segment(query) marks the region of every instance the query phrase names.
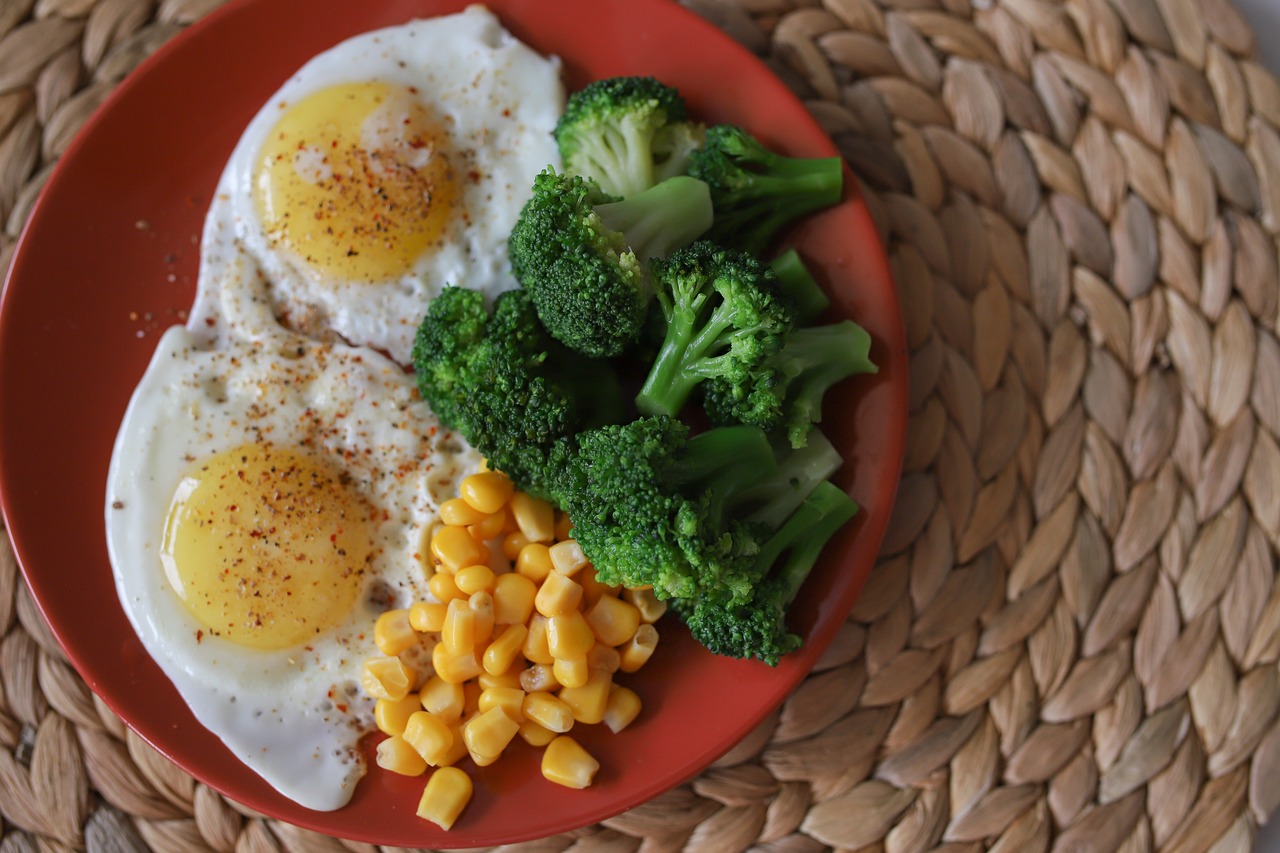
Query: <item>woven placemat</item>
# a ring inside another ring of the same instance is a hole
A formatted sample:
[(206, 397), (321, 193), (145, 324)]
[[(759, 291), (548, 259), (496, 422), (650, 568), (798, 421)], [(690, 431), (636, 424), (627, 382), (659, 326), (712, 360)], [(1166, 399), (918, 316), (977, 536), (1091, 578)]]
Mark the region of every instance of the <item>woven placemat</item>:
[[(1251, 30), (1226, 0), (696, 0), (691, 5), (770, 62), (819, 117), (862, 178), (900, 286), (912, 356), (911, 430), (896, 516), (870, 584), (820, 666), (759, 730), (696, 780), (603, 824), (524, 846), (529, 851), (819, 850), (1249, 850), (1256, 825), (1280, 806), (1280, 592), (1275, 573), (1280, 530), (1280, 370), (1276, 237), (1280, 222), (1280, 84), (1255, 61)], [(47, 633), (4, 547), (0, 568), (0, 850), (372, 851), (254, 816), (184, 775), (135, 737), (90, 694)], [(1, 0), (0, 14), (0, 269), (43, 178), (87, 115), (136, 62), (219, 0)]]

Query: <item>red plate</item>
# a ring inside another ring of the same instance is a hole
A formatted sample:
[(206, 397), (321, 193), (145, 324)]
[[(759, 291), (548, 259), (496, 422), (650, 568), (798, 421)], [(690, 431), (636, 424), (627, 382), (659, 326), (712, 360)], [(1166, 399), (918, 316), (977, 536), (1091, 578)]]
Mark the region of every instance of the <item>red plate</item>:
[[(539, 777), (536, 752), (519, 744), (497, 764), (474, 772), (477, 793), (463, 817), (448, 835), (413, 816), (422, 781), (374, 771), (361, 783), (349, 807), (328, 814), (306, 810), (280, 796), (241, 764), (199, 723), (142, 648), (118, 605), (104, 544), (105, 477), (117, 424), (163, 328), (177, 322), (193, 298), (202, 220), (219, 173), (249, 118), (306, 59), (351, 35), (410, 19), (459, 11), (463, 0), (397, 0), (365, 4), (342, 0), (250, 0), (231, 4), (175, 38), (124, 82), (64, 155), (28, 221), (0, 303), (0, 499), (19, 562), (41, 610), (85, 681), (140, 735), (198, 779), (263, 813), (333, 835), (400, 847), (462, 847), (517, 842), (593, 823), (644, 801), (698, 773), (759, 723), (808, 672), (845, 617), (872, 566), (889, 517), (904, 446), (908, 363), (899, 309), (882, 247), (851, 176), (846, 200), (792, 235), (834, 297), (833, 313), (859, 320), (871, 333), (880, 374), (849, 381), (828, 407), (824, 428), (849, 460), (838, 478), (865, 509), (832, 543), (794, 609), (792, 625), (807, 637), (806, 646), (777, 667), (717, 658), (697, 647), (678, 624), (663, 623), (663, 642), (650, 666), (629, 680), (645, 701), (642, 717), (624, 733), (578, 732), (603, 765), (594, 786), (582, 792), (561, 788)], [(650, 74), (681, 88), (695, 113), (709, 121), (736, 121), (788, 154), (831, 155), (836, 150), (798, 100), (758, 60), (707, 23), (665, 0), (493, 0), (491, 6), (510, 29), (537, 49), (564, 57), (569, 86), (618, 74)]]

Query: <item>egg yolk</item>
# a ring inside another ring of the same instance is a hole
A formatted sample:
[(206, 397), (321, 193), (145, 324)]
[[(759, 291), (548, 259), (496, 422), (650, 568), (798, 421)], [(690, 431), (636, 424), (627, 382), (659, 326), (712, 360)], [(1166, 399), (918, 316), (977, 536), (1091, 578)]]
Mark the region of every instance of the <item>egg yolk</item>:
[(298, 451), (249, 444), (209, 457), (189, 472), (178, 486), (167, 516), (161, 556), (168, 580), (182, 602), (208, 632), (244, 646), (263, 649), (280, 649), (302, 645), (341, 622), (353, 609), (361, 586), (362, 576), (373, 551), (370, 506), (344, 479), (342, 473), (324, 459)]
[(257, 210), (270, 240), (298, 257), (323, 276), (365, 282), (382, 281), (408, 272), (416, 259), (439, 244), (454, 207), (454, 175), (447, 153), (448, 133), (411, 88), (366, 81), (325, 88), (287, 107), (269, 135), (260, 154), (254, 187)]

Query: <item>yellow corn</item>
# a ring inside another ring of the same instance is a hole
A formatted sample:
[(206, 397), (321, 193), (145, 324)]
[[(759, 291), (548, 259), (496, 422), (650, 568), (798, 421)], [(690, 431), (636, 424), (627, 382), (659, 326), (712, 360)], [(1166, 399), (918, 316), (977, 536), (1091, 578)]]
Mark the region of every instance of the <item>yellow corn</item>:
[(487, 565), (477, 564), (460, 568), (454, 575), (454, 582), (462, 592), (469, 596), (477, 592), (483, 591), (492, 592), (496, 574)]
[(453, 599), (465, 598), (465, 594), (457, 586), (451, 573), (443, 571), (436, 571), (428, 581), (428, 588), (432, 595), (438, 602), (446, 604)]
[(549, 665), (553, 663), (554, 659), (549, 650), (547, 632), (547, 618), (536, 612), (530, 619), (522, 651), (525, 658), (532, 663)]
[(425, 710), (417, 712), (410, 716), (402, 737), (428, 765), (439, 766), (450, 753), (454, 740), (454, 734), (448, 723)]
[(495, 623), (499, 625), (511, 625), (527, 623), (533, 610), (534, 602), (538, 587), (532, 580), (518, 573), (510, 572), (498, 576), (495, 580), (493, 594)]
[(483, 471), (464, 478), (460, 486), (460, 497), (471, 507), (483, 513), (495, 513), (500, 509), (513, 497), (514, 489), (512, 482), (506, 475), (495, 471)]
[(463, 729), (464, 721), (460, 719), (448, 724), (452, 737), (452, 742), (450, 747), (441, 757), (437, 765), (440, 767), (451, 766), (468, 757), (468, 752), (463, 737)]
[(620, 649), (621, 659), (620, 669), (624, 672), (634, 672), (644, 666), (652, 655), (658, 642), (658, 634), (653, 625), (645, 623), (638, 627), (631, 639)]
[(456, 598), (449, 602), (441, 634), (441, 644), (449, 655), (461, 655), (474, 651), (476, 644), (476, 617), (466, 599)]
[(376, 699), (400, 700), (406, 696), (412, 687), (415, 676), (414, 672), (397, 657), (379, 657), (367, 659), (363, 664), (360, 679), (362, 687), (368, 695)]
[(376, 619), (374, 632), (375, 644), (384, 655), (395, 656), (415, 646), (419, 639), (416, 632), (409, 623), (409, 611), (405, 609), (387, 610)]
[(510, 669), (522, 651), (529, 629), (523, 624), (510, 624), (487, 646), (482, 656), (482, 664), (486, 673), (496, 676)]
[(524, 697), (522, 708), (524, 718), (535, 722), (552, 732), (561, 733), (569, 731), (575, 721), (572, 707), (564, 700), (550, 693), (541, 692), (528, 694)]
[(598, 670), (590, 670), (585, 684), (578, 687), (563, 687), (557, 695), (572, 708), (574, 719), (581, 723), (588, 724), (599, 723), (603, 719), (612, 685), (612, 677), (609, 673)]
[(520, 676), (523, 671), (521, 664), (516, 663), (504, 672), (497, 674), (491, 674), (487, 672), (483, 672), (477, 677), (476, 682), (482, 691), (496, 687), (511, 688), (522, 688), (520, 681)]
[(500, 755), (518, 731), (519, 723), (514, 720), (499, 706), (495, 705), (471, 718), (463, 727), (463, 737), (471, 757), (494, 758)]
[(523, 547), (516, 558), (515, 571), (537, 584), (542, 582), (554, 568), (549, 548), (546, 544), (537, 542), (530, 542)]
[(509, 560), (516, 560), (521, 550), (532, 541), (517, 529), (504, 536), (501, 547), (504, 555)]
[(437, 674), (429, 678), (419, 692), (418, 697), (421, 707), (447, 723), (462, 717), (464, 707), (464, 689), (460, 683), (446, 681)]
[(604, 596), (617, 596), (621, 587), (603, 583), (598, 580), (596, 570), (589, 565), (576, 575), (575, 579), (584, 587), (584, 600), (588, 607)]
[(445, 681), (460, 684), (480, 674), (483, 670), (479, 657), (474, 646), (468, 651), (464, 653), (453, 653), (448, 650), (446, 643), (441, 642), (433, 650), (432, 661), (436, 674)]
[(461, 498), (453, 498), (442, 503), (440, 507), (440, 518), (445, 525), (454, 526), (468, 526), (482, 522), (489, 514), (476, 509)]
[(451, 572), (470, 565), (487, 563), (490, 555), (487, 547), (473, 538), (464, 527), (443, 526), (436, 531), (431, 542), (431, 553), (437, 562)]
[(585, 654), (581, 657), (567, 658), (555, 658), (552, 665), (554, 676), (563, 687), (580, 687), (586, 684), (590, 671)]
[(555, 531), (555, 538), (560, 541), (566, 540), (572, 538), (572, 522), (567, 512), (561, 511), (556, 512)]
[(593, 670), (599, 670), (612, 674), (620, 670), (621, 660), (620, 654), (615, 648), (597, 642), (588, 653), (587, 657), (588, 669)]
[(464, 694), (463, 723), (473, 714), (478, 710), (478, 700), (483, 688), (478, 682), (478, 678), (475, 680), (469, 680), (462, 685)]
[(408, 617), (410, 626), (416, 631), (424, 633), (441, 631), (448, 604), (437, 602), (415, 602), (409, 609)]
[(521, 492), (513, 495), (510, 501), (510, 508), (520, 531), (532, 542), (552, 542), (555, 537), (555, 509), (546, 501)]
[(520, 686), (528, 693), (557, 690), (562, 686), (555, 677), (553, 666), (549, 664), (533, 664), (520, 673)]
[(519, 686), (511, 687), (493, 686), (481, 692), (478, 703), (478, 709), (483, 713), (495, 707), (499, 708), (510, 718), (517, 723), (523, 722), (522, 704), (525, 696), (524, 692)]
[(418, 776), (425, 772), (427, 765), (425, 761), (411, 745), (399, 736), (391, 736), (379, 743), (376, 749), (376, 763), (381, 767), (404, 776)]
[(478, 521), (467, 525), (468, 532), (476, 541), (485, 542), (492, 540), (505, 533), (508, 526), (514, 526), (514, 522), (508, 509), (505, 507), (493, 513), (486, 515)]
[(623, 590), (621, 594), (623, 599), (635, 606), (640, 613), (642, 622), (651, 624), (657, 621), (667, 611), (667, 602), (658, 598), (651, 589), (628, 589)]
[(534, 747), (543, 747), (556, 737), (557, 733), (553, 732), (534, 721), (527, 719), (520, 725), (519, 735), (529, 744)]
[(583, 587), (570, 578), (552, 571), (544, 580), (535, 597), (534, 604), (537, 611), (547, 617), (568, 613), (576, 610), (582, 599)]
[(619, 646), (631, 639), (641, 623), (640, 612), (635, 606), (615, 596), (606, 595), (601, 597), (586, 612), (584, 617), (599, 642), (609, 646)]
[(553, 566), (557, 572), (568, 576), (572, 576), (590, 564), (577, 540), (568, 539), (556, 543), (548, 548)]
[(492, 596), (487, 590), (479, 590), (470, 596), (467, 603), (468, 609), (472, 612), (474, 621), (474, 640), (478, 647), (488, 643), (492, 635), (495, 624), (494, 604)]
[(580, 611), (575, 610), (559, 615), (550, 616), (547, 621), (547, 629), (548, 649), (555, 659), (585, 657), (595, 642), (595, 636), (589, 623)]
[(617, 733), (627, 727), (638, 715), (642, 706), (640, 698), (634, 691), (624, 686), (615, 684), (611, 687), (602, 722), (613, 732)]
[(590, 754), (568, 735), (560, 735), (550, 742), (544, 750), (541, 762), (542, 775), (550, 781), (570, 788), (581, 789), (590, 786), (599, 767), (599, 763)]
[(471, 799), (473, 789), (470, 777), (460, 769), (452, 767), (441, 767), (433, 772), (425, 787), (416, 811), (418, 816), (435, 824), (445, 830), (450, 829)]
[(422, 710), (423, 706), (417, 694), (409, 694), (399, 700), (379, 699), (375, 705), (375, 723), (379, 730), (389, 735), (401, 735), (411, 714)]

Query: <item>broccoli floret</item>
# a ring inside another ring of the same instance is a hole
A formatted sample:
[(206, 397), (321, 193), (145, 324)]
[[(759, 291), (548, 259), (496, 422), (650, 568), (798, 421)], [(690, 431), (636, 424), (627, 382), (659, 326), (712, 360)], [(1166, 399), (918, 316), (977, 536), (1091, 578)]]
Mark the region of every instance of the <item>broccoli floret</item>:
[(690, 439), (687, 425), (663, 415), (582, 432), (572, 442), (556, 499), (573, 520), (573, 532), (602, 582), (632, 586), (651, 585), (660, 598), (686, 598), (706, 594), (725, 600), (744, 601), (752, 595), (748, 570), (759, 547), (752, 525), (734, 517), (739, 493), (774, 474), (776, 462), (764, 433), (756, 428), (733, 427), (710, 430)]
[(558, 442), (580, 430), (628, 417), (629, 408), (609, 364), (576, 356), (550, 338), (538, 322), (529, 294), (516, 290), (499, 295), (490, 315), (480, 292), (451, 286), (433, 300), (416, 336), (413, 358), (419, 390), (446, 427), (455, 429), (495, 467), (507, 473), (521, 489), (542, 496), (548, 495), (562, 466), (551, 458)]
[(822, 402), (827, 390), (838, 381), (853, 374), (877, 372), (877, 366), (869, 359), (870, 336), (862, 327), (848, 320), (828, 325), (805, 327), (791, 332), (782, 348), (754, 373), (750, 382), (732, 382), (716, 377), (702, 387), (704, 408), (714, 424), (749, 423), (770, 431), (782, 428), (793, 447), (803, 447), (814, 424), (820, 422)]
[(814, 279), (797, 250), (792, 248), (770, 261), (769, 265), (777, 275), (780, 288), (785, 296), (791, 301), (797, 326), (808, 326), (821, 315), (830, 304), (830, 299)]
[(533, 300), (542, 323), (554, 338), (576, 351), (595, 358), (619, 355), (636, 343), (653, 299), (648, 262), (692, 242), (711, 225), (711, 202), (706, 184), (685, 176), (674, 177), (622, 202), (607, 195), (592, 180), (547, 169), (536, 177), (531, 195), (510, 235), (508, 249), (513, 272)]
[(702, 144), (703, 127), (688, 120), (685, 103), (678, 91), (650, 77), (629, 76), (609, 78), (593, 82), (570, 96), (554, 133), (566, 170), (595, 180), (607, 193), (626, 198), (644, 191), (665, 179), (685, 173), (691, 152)]
[(716, 246), (708, 241), (700, 241), (654, 264), (655, 295), (665, 326), (663, 341), (635, 402), (642, 413), (676, 415), (699, 385), (712, 379), (732, 387), (750, 387), (769, 359), (780, 350), (793, 323), (790, 303), (780, 295), (776, 275), (754, 256)]
[(722, 244), (763, 255), (777, 231), (801, 215), (833, 205), (840, 200), (843, 186), (843, 166), (840, 158), (794, 158), (772, 152), (749, 133), (736, 125), (717, 125), (707, 130), (704, 146), (691, 155), (688, 174), (705, 181), (710, 189), (716, 218), (708, 237)]
[(842, 490), (827, 480), (818, 485), (779, 529), (765, 541), (754, 561), (758, 579), (749, 602), (736, 603), (712, 594), (679, 601), (675, 607), (696, 639), (714, 653), (739, 658), (755, 658), (775, 667), (782, 656), (800, 647), (803, 639), (786, 628), (786, 611), (812, 570), (824, 546), (834, 533), (857, 512), (857, 504)]

